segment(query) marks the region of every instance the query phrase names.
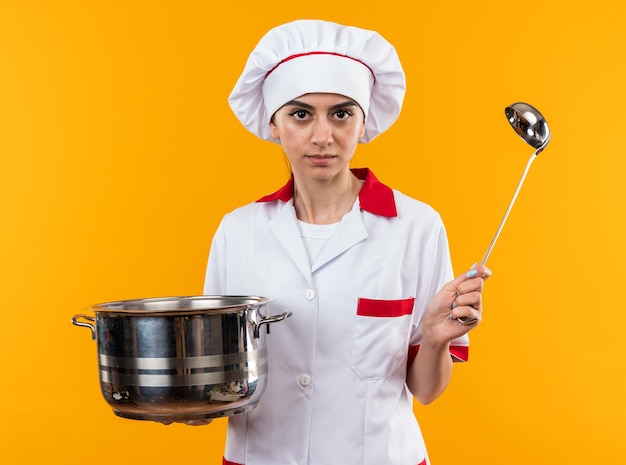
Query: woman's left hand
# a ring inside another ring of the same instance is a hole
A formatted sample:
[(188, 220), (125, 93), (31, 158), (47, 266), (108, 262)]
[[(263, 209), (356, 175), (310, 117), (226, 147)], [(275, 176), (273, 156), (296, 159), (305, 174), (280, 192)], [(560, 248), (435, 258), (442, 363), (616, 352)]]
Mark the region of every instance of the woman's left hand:
[(445, 285), (434, 297), (430, 303), (423, 322), (423, 333), (425, 337), (431, 337), (440, 343), (447, 343), (465, 334), (478, 325), (482, 318), (482, 293), (485, 280), (491, 276), (491, 270), (481, 265), (474, 265), (470, 270)]

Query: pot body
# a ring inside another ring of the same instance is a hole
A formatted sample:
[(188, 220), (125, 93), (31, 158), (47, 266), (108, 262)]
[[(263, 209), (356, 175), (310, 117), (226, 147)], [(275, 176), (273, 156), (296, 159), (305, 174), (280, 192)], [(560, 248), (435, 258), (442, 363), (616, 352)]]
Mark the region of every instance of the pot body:
[[(267, 318), (260, 311), (268, 300), (259, 297), (199, 296), (133, 300), (101, 304), (91, 307), (96, 314), (95, 319), (82, 315), (75, 316), (73, 322), (79, 326), (90, 326), (96, 340), (101, 391), (106, 401), (117, 415), (125, 418), (169, 422), (215, 418), (250, 411), (256, 406), (265, 388), (268, 364), (265, 342), (266, 332), (260, 330), (263, 325), (284, 319), (289, 313)], [(95, 327), (88, 323), (79, 323), (81, 317), (95, 322)]]

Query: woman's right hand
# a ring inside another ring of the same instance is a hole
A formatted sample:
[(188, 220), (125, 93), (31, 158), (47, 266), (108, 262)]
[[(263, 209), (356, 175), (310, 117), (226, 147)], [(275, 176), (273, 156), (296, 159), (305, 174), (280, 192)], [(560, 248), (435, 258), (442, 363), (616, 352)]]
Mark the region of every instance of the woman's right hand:
[(160, 421), (158, 422), (164, 425), (170, 425), (174, 423), (180, 423), (191, 426), (202, 426), (210, 424), (213, 420), (214, 419), (201, 419), (197, 420), (175, 421)]

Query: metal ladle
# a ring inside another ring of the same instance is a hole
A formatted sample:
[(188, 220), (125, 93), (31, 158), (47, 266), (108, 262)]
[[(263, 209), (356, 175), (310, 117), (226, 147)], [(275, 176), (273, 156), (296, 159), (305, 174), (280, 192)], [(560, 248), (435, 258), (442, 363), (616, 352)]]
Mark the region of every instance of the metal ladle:
[[(546, 120), (538, 110), (529, 104), (521, 102), (517, 102), (505, 108), (505, 114), (510, 124), (516, 132), (522, 139), (536, 150), (530, 157), (528, 161), (509, 204), (498, 228), (481, 262), (481, 266), (485, 264), (502, 230), (529, 170), (532, 163), (538, 154), (542, 152), (550, 141), (551, 133)], [(475, 323), (476, 319), (457, 318), (457, 320), (463, 324), (469, 325)]]
[(538, 154), (544, 150), (550, 140), (551, 132), (545, 119), (537, 109), (527, 103), (519, 102), (511, 105), (505, 108), (506, 117), (513, 128), (521, 138), (531, 146), (537, 150), (530, 156), (517, 187), (500, 224), (484, 257), (481, 262), (481, 266), (485, 264), (506, 221), (521, 188), (532, 163)]

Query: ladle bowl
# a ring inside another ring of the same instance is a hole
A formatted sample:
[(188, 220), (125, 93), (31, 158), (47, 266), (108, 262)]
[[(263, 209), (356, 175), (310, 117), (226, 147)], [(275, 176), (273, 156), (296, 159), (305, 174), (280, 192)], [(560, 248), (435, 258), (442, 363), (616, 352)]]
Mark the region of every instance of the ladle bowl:
[(537, 109), (527, 103), (521, 102), (517, 102), (505, 108), (505, 114), (510, 124), (519, 136), (532, 147), (540, 151), (544, 149), (550, 139), (551, 132), (545, 119)]

